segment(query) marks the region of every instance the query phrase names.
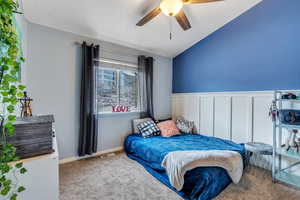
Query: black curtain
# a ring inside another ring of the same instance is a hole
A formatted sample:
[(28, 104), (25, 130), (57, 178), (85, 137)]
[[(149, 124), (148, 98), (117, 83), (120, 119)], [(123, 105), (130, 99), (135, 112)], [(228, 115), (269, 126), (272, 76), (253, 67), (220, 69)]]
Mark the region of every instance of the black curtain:
[(80, 123), (79, 142), (78, 155), (83, 156), (87, 154), (91, 155), (97, 151), (97, 135), (98, 131), (97, 122), (97, 114), (95, 108), (96, 107), (95, 102), (95, 66), (99, 63), (95, 60), (99, 60), (99, 45), (87, 45), (86, 42), (83, 42), (82, 47), (82, 62), (81, 85), (80, 108)]
[(139, 82), (140, 90), (139, 88), (140, 102), (141, 112), (140, 117), (142, 118), (149, 117), (153, 119), (154, 120), (153, 96), (153, 64), (154, 60), (152, 57), (140, 56), (138, 58), (138, 72)]

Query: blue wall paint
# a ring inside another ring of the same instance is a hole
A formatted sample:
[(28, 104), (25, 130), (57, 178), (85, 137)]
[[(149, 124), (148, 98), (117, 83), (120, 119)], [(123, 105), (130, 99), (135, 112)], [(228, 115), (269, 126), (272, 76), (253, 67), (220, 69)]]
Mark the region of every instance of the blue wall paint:
[(282, 89), (300, 89), (300, 0), (264, 0), (263, 2), (245, 13), (211, 35), (176, 57), (173, 61), (173, 93), (199, 92), (241, 91), (269, 90)]

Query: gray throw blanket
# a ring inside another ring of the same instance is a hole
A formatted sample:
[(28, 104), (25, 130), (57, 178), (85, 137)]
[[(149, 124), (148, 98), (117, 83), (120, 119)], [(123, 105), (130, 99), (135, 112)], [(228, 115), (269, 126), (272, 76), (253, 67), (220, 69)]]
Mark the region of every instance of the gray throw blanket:
[(197, 167), (220, 167), (225, 169), (228, 173), (234, 183), (238, 183), (243, 175), (243, 161), (241, 156), (238, 152), (225, 150), (205, 150), (201, 151), (177, 151), (168, 153), (164, 158), (161, 165), (166, 169), (171, 185), (179, 191), (183, 188), (184, 182), (184, 176), (186, 172), (193, 169)]

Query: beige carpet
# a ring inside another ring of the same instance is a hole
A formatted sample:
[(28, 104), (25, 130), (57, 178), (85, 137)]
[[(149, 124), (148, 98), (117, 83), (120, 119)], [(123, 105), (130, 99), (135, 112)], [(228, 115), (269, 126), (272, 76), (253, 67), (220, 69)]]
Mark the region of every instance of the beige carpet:
[[(126, 157), (125, 153), (118, 153), (120, 154), (104, 157), (93, 158), (62, 165), (60, 168), (60, 200), (180, 200), (181, 198), (175, 193), (162, 184), (145, 171), (142, 166)], [(245, 174), (241, 182), (237, 185), (232, 184), (215, 199), (220, 200), (300, 200), (300, 191), (288, 187), (280, 184), (272, 184), (270, 173), (264, 170), (252, 167), (250, 172)]]

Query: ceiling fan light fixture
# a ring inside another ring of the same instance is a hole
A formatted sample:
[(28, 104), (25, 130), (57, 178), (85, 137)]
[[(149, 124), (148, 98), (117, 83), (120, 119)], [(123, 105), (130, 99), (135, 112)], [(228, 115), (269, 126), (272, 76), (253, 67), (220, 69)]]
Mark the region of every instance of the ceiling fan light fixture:
[(183, 1), (181, 0), (162, 0), (160, 4), (160, 8), (163, 13), (168, 16), (174, 16), (178, 14), (183, 7)]

